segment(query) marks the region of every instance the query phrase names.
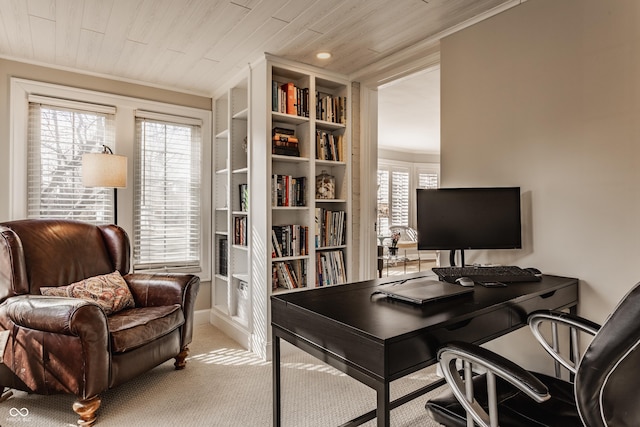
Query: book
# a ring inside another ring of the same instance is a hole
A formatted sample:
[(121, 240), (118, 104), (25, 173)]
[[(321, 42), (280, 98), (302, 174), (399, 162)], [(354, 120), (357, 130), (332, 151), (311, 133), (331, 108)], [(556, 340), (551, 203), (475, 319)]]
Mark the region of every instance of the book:
[(295, 134), (295, 130), (281, 127), (274, 127), (272, 131), (272, 135), (280, 134), (281, 135), (287, 135), (294, 136)]
[(306, 177), (295, 177), (288, 175), (278, 175), (276, 174), (272, 176), (272, 207), (281, 206), (285, 207), (294, 206), (306, 206)]
[(316, 286), (328, 286), (347, 282), (346, 271), (344, 263), (344, 256), (342, 251), (338, 250), (331, 251), (319, 252), (316, 255)]
[(295, 135), (295, 130), (281, 127), (274, 127), (272, 130), (272, 154), (300, 157), (300, 153), (298, 143), (299, 143), (298, 139)]
[(234, 245), (243, 246), (247, 246), (248, 242), (247, 237), (247, 216), (241, 217), (234, 217)]
[(279, 147), (273, 147), (272, 150), (272, 154), (281, 155), (300, 157), (300, 153), (297, 148)]
[(315, 236), (314, 240), (316, 248), (321, 248), (335, 246), (343, 246), (346, 242), (346, 232), (345, 227), (346, 215), (346, 211), (333, 211), (322, 208), (315, 208)]
[(244, 212), (248, 212), (249, 208), (249, 199), (248, 184), (239, 184), (239, 194), (240, 210)]
[(282, 85), (281, 87), (284, 92), (285, 102), (285, 107), (284, 112), (287, 114), (298, 115), (296, 106), (297, 100), (297, 92), (294, 83), (289, 82)]
[(286, 257), (305, 256), (308, 252), (308, 238), (309, 228), (306, 226), (295, 224), (290, 225), (284, 225), (272, 226), (272, 247), (273, 245), (272, 256), (275, 252), (276, 257)]
[(228, 273), (227, 266), (227, 237), (221, 237), (218, 242), (218, 274), (226, 277)]
[(273, 141), (289, 142), (293, 142), (297, 143), (299, 142), (297, 137), (293, 136), (287, 136), (280, 134), (275, 134), (272, 138)]
[(272, 111), (277, 112), (279, 112), (279, 108), (278, 95), (279, 84), (274, 79), (272, 82)]

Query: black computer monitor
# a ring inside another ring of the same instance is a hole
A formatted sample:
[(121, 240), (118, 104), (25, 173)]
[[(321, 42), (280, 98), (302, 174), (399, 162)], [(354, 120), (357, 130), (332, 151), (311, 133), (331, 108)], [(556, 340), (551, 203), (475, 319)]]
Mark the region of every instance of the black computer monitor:
[(457, 188), (417, 189), (417, 216), (418, 248), (422, 250), (453, 250), (460, 250), (464, 261), (464, 249), (514, 249), (522, 247), (521, 228), (520, 187), (486, 187), (482, 188)]

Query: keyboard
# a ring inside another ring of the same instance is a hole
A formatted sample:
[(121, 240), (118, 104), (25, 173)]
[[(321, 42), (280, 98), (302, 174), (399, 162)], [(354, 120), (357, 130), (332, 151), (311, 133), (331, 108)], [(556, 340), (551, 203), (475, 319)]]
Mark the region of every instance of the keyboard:
[(530, 271), (516, 266), (469, 266), (465, 267), (435, 267), (431, 269), (440, 279), (447, 282), (454, 283), (459, 277), (467, 277), (476, 282), (501, 282), (505, 283), (524, 282), (540, 281), (541, 277)]

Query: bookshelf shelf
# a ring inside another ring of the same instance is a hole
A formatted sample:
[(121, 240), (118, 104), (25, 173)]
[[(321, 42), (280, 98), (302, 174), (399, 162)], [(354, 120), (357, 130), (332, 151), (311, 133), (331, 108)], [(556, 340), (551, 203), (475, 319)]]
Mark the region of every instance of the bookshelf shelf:
[(346, 200), (344, 199), (316, 199), (315, 202), (316, 204), (321, 203), (346, 203)]
[(243, 274), (237, 273), (232, 276), (237, 279), (242, 281), (247, 282), (249, 281), (249, 275), (247, 274)]
[(273, 154), (271, 159), (275, 162), (283, 162), (296, 163), (300, 163), (309, 162), (310, 160), (309, 158), (305, 157), (300, 157), (283, 155), (279, 155)]
[(310, 208), (306, 206), (273, 206), (271, 207), (272, 211), (306, 211)]
[(333, 130), (345, 129), (346, 128), (345, 124), (330, 122), (322, 120), (317, 120), (316, 122), (316, 126), (318, 129)]
[(332, 246), (316, 247), (315, 250), (318, 251), (326, 251), (338, 249), (344, 249), (348, 247), (345, 245), (338, 245), (336, 246)]
[(248, 118), (248, 114), (249, 110), (248, 108), (244, 108), (244, 109), (234, 114), (232, 118), (235, 119), (243, 120), (247, 120)]
[(300, 255), (302, 256), (297, 256), (279, 257), (271, 258), (271, 261), (274, 262), (281, 261), (300, 260), (305, 260), (309, 259), (309, 256), (307, 255)]
[(302, 124), (307, 123), (311, 120), (307, 117), (303, 117), (291, 114), (280, 113), (273, 111), (271, 112), (274, 122), (280, 122), (292, 124)]
[(337, 166), (347, 166), (347, 163), (343, 161), (326, 160), (316, 159), (315, 161), (317, 166), (326, 166), (330, 167)]

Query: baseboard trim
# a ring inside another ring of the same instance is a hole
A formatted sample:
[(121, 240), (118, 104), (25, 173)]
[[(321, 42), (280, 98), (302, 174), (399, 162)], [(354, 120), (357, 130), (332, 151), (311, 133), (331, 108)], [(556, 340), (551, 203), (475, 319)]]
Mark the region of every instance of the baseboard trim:
[(226, 316), (219, 314), (214, 308), (208, 311), (209, 317), (208, 315), (209, 322), (246, 349), (250, 349), (250, 344), (251, 334), (246, 330), (233, 322)]
[(194, 311), (194, 323), (195, 325), (208, 324), (210, 321), (210, 309), (207, 309), (203, 310), (198, 310)]

